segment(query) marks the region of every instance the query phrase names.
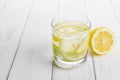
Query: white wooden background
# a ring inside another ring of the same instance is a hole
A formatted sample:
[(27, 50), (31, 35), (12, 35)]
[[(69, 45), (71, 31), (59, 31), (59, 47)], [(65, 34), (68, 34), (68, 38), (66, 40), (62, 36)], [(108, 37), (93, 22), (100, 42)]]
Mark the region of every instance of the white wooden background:
[[(0, 80), (120, 80), (120, 0), (0, 0)], [(81, 13), (83, 13), (90, 18), (92, 24), (92, 28), (99, 26), (104, 26), (104, 25), (112, 29), (114, 32), (116, 36), (116, 42), (115, 47), (112, 52), (104, 56), (99, 56), (99, 57), (91, 55), (91, 51), (88, 57), (88, 59), (86, 63), (78, 68), (70, 70), (63, 70), (56, 67), (52, 62), (52, 58), (53, 52), (52, 54), (51, 37), (51, 28), (50, 23), (53, 17), (59, 14), (70, 13), (71, 11), (81, 15)]]

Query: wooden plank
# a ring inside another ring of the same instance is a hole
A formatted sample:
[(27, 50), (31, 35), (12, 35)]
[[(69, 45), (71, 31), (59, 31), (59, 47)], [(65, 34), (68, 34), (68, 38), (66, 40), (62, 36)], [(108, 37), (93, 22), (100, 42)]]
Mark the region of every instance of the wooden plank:
[(68, 14), (66, 15), (70, 14), (76, 16), (74, 15), (81, 16), (85, 16), (86, 18), (87, 15), (85, 7), (86, 9), (84, 0), (57, 0), (59, 1), (58, 12), (61, 16), (62, 15)]
[(116, 36), (116, 42), (115, 47), (109, 54), (102, 56), (94, 56), (95, 71), (96, 75), (96, 79), (99, 80), (119, 80), (120, 78), (120, 63), (119, 65), (120, 61), (120, 45), (119, 47), (120, 41), (120, 36), (119, 32), (120, 34), (119, 29), (120, 29), (119, 27), (120, 25), (118, 19), (116, 19), (116, 16), (114, 10), (112, 8), (111, 4), (109, 0), (86, 0), (87, 10), (89, 17), (93, 25), (93, 27), (104, 26), (106, 26), (112, 29)]
[(11, 65), (14, 59), (14, 55), (16, 54), (17, 47), (19, 43), (19, 40), (21, 36), (22, 32), (24, 28), (25, 21), (27, 17), (28, 12), (31, 4), (31, 1), (29, 0), (12, 0), (8, 1), (4, 0), (1, 0), (0, 3), (0, 80), (4, 80), (6, 79), (8, 74), (9, 74), (9, 70), (11, 67)]
[(111, 5), (116, 16), (120, 23), (120, 4), (119, 6), (120, 0), (110, 0), (111, 4)]
[(19, 41), (21, 37), (22, 31), (23, 31), (25, 22), (31, 5), (31, 0), (1, 0), (0, 3), (0, 80), (6, 80), (7, 76), (9, 75), (9, 71), (11, 67), (11, 65), (14, 59), (16, 52), (18, 44), (19, 46)]
[(51, 34), (51, 27), (50, 23), (52, 18), (56, 15), (57, 9), (57, 1), (55, 0), (34, 0), (34, 5), (33, 3), (32, 11), (30, 15), (30, 17), (27, 24), (24, 34), (22, 37), (21, 43), (13, 66), (8, 80), (49, 80), (51, 79), (52, 67), (52, 57)]
[[(69, 70), (64, 70), (60, 69), (54, 65), (53, 69), (53, 73), (52, 80), (95, 80), (94, 71), (94, 66), (93, 66), (91, 54), (89, 54), (87, 60), (87, 62), (79, 67), (75, 69)], [(68, 13), (75, 15), (85, 16), (87, 17), (86, 9), (84, 8), (86, 8), (84, 2), (84, 0), (61, 0), (60, 5), (60, 13), (64, 15), (65, 14), (70, 14)]]

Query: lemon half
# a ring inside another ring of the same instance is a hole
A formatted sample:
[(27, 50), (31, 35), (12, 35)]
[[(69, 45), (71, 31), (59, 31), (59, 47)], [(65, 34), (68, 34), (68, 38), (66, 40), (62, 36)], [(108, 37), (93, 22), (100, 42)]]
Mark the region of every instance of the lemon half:
[(108, 28), (104, 27), (97, 27), (99, 28), (95, 28), (95, 29), (91, 31), (90, 36), (90, 40), (89, 44), (90, 42), (90, 47), (94, 53), (99, 54), (97, 55), (101, 55), (106, 54), (112, 50), (115, 42), (115, 36), (113, 32), (111, 32), (113, 31)]

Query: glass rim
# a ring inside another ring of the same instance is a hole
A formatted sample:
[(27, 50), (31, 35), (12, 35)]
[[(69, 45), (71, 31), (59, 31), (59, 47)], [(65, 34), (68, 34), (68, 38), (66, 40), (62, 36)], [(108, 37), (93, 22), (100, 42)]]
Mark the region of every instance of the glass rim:
[[(56, 16), (52, 19), (52, 21), (51, 21), (51, 26), (53, 30), (54, 30), (60, 33), (62, 33), (62, 34), (68, 34), (57, 30), (58, 30), (54, 28), (54, 25), (56, 25), (58, 23), (54, 24), (54, 22), (57, 19), (61, 18), (61, 17), (64, 17), (64, 16)], [(88, 25), (84, 22), (83, 23), (85, 23), (88, 26), (89, 29), (91, 29), (91, 22), (88, 17), (84, 17), (84, 19), (86, 19), (86, 21), (87, 21)], [(83, 33), (83, 32), (86, 32), (87, 30), (82, 32), (78, 32), (78, 33), (76, 33), (76, 34)], [(69, 34), (69, 35), (75, 35), (75, 34)], [(80, 16), (80, 17), (83, 17), (83, 16)], [(70, 20), (70, 21), (73, 21), (73, 20)], [(62, 22), (61, 20), (60, 22)], [(82, 20), (81, 20), (82, 23)], [(66, 20), (67, 21), (67, 20)], [(59, 23), (59, 22), (58, 22)]]

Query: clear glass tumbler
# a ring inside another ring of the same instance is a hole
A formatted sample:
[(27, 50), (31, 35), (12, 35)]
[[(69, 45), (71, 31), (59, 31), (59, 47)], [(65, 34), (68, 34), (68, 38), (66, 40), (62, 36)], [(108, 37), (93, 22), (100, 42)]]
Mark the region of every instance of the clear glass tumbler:
[(87, 55), (88, 51), (89, 39), (89, 34), (91, 26), (89, 19), (85, 17), (79, 16), (71, 16), (61, 15), (63, 16), (58, 16), (53, 19), (51, 23), (52, 29), (52, 39), (53, 47), (54, 57), (54, 61), (56, 64), (58, 66), (64, 69), (70, 69), (74, 67), (79, 66), (80, 64), (85, 62), (86, 60)]

